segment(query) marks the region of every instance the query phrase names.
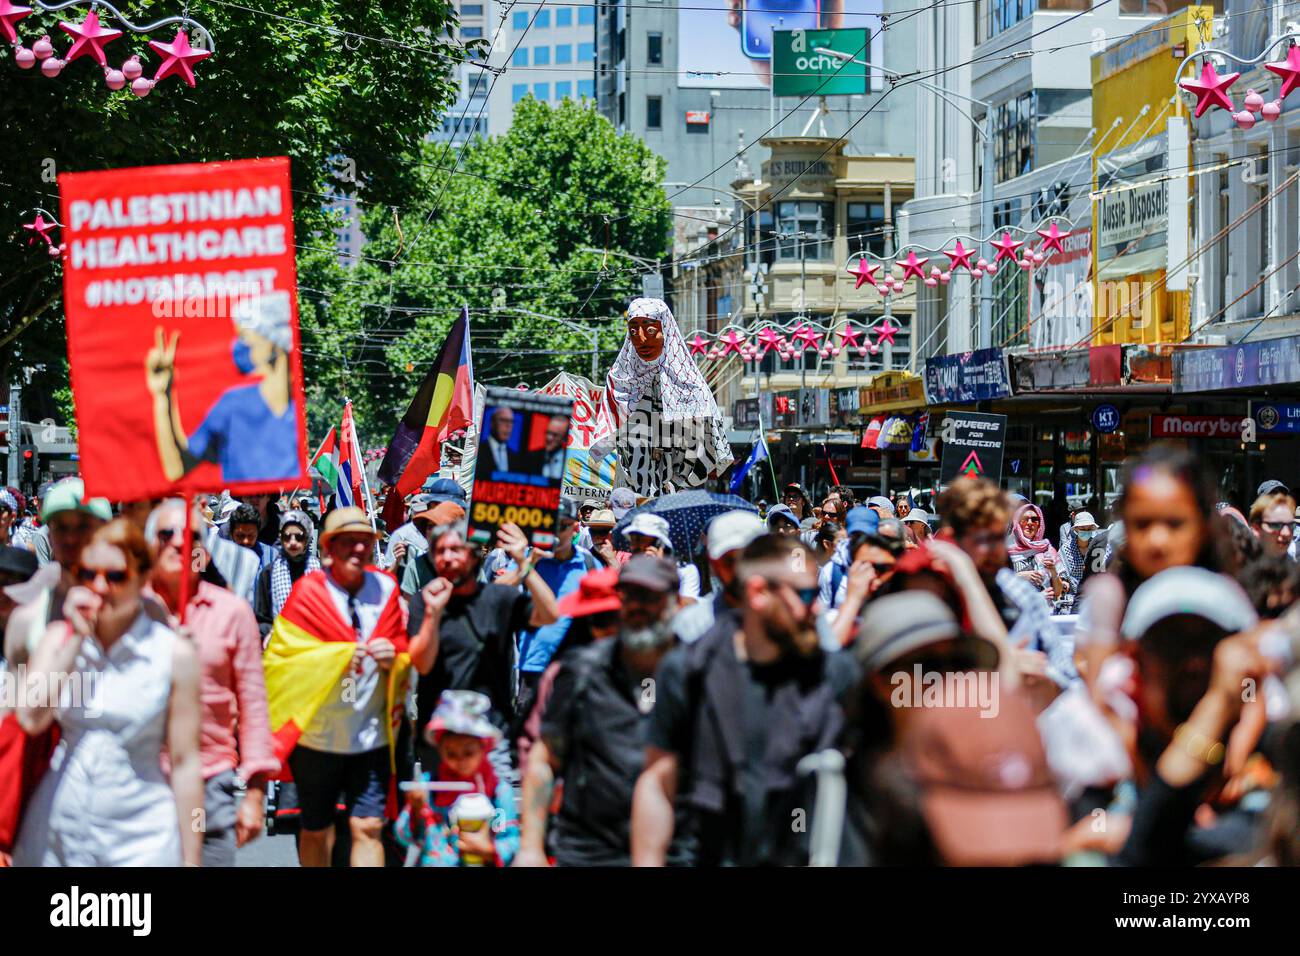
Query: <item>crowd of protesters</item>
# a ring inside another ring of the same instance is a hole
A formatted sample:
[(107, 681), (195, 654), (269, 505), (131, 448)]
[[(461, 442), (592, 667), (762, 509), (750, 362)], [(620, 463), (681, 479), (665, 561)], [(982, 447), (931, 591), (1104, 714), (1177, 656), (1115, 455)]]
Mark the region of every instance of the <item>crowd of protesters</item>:
[[(464, 489), (442, 478), (406, 501), (405, 523), (385, 531), (360, 507), (322, 511), (308, 494), (121, 504), (87, 498), (78, 478), (46, 487), (33, 503), (0, 489), (0, 598), (5, 673), (28, 689), (0, 707), (0, 861), (17, 865), (234, 865), (237, 850), (272, 826), (295, 830), (301, 865), (546, 866), (686, 865), (936, 865), (1300, 863), (1300, 579), (1296, 500), (1280, 481), (1265, 482), (1252, 502), (1227, 503), (1186, 450), (1159, 444), (1127, 462), (1111, 514), (1078, 510), (1052, 534), (1039, 507), (981, 479), (959, 479), (921, 507), (912, 495), (858, 499), (838, 488), (815, 506), (800, 484), (784, 486), (780, 502), (718, 513), (686, 554), (677, 552), (670, 523), (625, 488), (597, 500), (561, 499), (554, 545), (544, 552), (507, 524), (489, 549), (469, 540)], [(56, 676), (84, 676), (81, 700)], [(847, 786), (820, 789), (836, 773)]]

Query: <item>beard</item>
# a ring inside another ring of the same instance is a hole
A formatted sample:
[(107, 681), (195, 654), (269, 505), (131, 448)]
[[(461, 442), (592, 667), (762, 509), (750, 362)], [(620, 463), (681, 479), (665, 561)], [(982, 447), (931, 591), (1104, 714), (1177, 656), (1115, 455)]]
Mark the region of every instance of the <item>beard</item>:
[(776, 615), (770, 616), (765, 623), (767, 636), (780, 648), (783, 656), (808, 656), (814, 653), (820, 644), (815, 617), (802, 623), (795, 621), (791, 615), (783, 610)]
[(671, 643), (675, 637), (671, 622), (670, 614), (643, 628), (631, 629), (625, 628), (620, 631), (620, 638), (629, 651), (638, 652), (646, 652), (659, 649)]

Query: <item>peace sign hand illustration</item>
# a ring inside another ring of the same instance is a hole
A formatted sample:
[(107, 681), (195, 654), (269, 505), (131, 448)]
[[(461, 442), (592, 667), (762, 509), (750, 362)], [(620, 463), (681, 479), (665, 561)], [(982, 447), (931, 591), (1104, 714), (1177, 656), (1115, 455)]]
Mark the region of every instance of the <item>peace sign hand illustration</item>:
[(175, 355), (179, 337), (179, 331), (173, 332), (169, 342), (165, 342), (163, 327), (155, 327), (155, 345), (147, 352), (145, 360), (146, 378), (147, 387), (154, 395), (163, 395), (170, 387), (174, 378), (175, 362)]

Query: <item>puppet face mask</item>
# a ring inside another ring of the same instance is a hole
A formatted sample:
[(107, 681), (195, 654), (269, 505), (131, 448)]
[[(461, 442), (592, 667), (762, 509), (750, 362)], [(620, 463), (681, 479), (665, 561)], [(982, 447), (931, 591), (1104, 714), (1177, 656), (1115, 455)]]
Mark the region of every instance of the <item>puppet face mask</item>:
[(661, 322), (653, 318), (642, 316), (631, 316), (628, 320), (628, 337), (638, 357), (647, 362), (659, 360), (664, 347), (664, 336)]

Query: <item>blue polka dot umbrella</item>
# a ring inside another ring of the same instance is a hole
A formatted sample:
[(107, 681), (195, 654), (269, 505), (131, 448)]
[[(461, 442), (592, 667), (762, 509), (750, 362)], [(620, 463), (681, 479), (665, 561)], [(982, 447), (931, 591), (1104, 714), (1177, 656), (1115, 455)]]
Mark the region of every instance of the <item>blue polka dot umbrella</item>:
[(694, 555), (711, 520), (718, 515), (732, 511), (741, 510), (757, 514), (758, 510), (755, 505), (736, 495), (699, 490), (692, 490), (659, 497), (629, 511), (613, 530), (612, 541), (617, 550), (630, 550), (630, 544), (623, 531), (637, 514), (645, 512), (660, 516), (667, 521), (675, 555), (683, 559)]

